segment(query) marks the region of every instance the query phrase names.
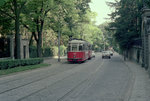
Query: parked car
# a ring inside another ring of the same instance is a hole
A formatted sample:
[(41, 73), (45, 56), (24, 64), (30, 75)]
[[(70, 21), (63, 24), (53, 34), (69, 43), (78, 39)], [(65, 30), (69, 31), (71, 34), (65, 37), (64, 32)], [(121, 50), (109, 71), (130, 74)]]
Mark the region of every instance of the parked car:
[(92, 51), (92, 57), (96, 58), (95, 57), (95, 53), (96, 52)]
[(102, 58), (109, 58), (110, 60), (111, 56), (109, 51), (103, 51), (102, 54)]

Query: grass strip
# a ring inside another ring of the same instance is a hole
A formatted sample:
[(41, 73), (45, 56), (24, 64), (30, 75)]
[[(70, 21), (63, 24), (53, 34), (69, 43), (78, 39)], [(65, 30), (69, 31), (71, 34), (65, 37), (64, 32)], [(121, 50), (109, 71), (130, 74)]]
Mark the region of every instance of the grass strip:
[(42, 64), (33, 65), (25, 66), (21, 66), (17, 67), (4, 70), (0, 70), (0, 76), (3, 75), (7, 75), (13, 73), (24, 71), (29, 70), (40, 68), (50, 66), (50, 64), (46, 64), (42, 63)]

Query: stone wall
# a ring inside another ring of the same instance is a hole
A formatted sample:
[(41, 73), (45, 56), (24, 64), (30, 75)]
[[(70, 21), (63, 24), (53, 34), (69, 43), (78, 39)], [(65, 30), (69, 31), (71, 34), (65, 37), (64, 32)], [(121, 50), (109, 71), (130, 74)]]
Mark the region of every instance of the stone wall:
[[(22, 39), (21, 35), (20, 37), (20, 43), (21, 41), (20, 51), (21, 59), (29, 58), (29, 43), (28, 39)], [(15, 55), (14, 57), (15, 53), (14, 54), (15, 50), (15, 39), (13, 35), (8, 35), (10, 36), (6, 36), (10, 39), (10, 46), (9, 44), (10, 48), (10, 57), (7, 57), (6, 59), (10, 58), (13, 59), (14, 59)], [(4, 59), (4, 58), (0, 58), (3, 59)]]
[(20, 52), (21, 56), (21, 59), (29, 58), (29, 41), (26, 39), (22, 39), (21, 42), (21, 54)]
[(142, 64), (142, 48), (138, 46), (135, 46), (131, 48), (128, 52), (128, 59), (133, 60), (131, 61), (136, 61), (137, 63)]

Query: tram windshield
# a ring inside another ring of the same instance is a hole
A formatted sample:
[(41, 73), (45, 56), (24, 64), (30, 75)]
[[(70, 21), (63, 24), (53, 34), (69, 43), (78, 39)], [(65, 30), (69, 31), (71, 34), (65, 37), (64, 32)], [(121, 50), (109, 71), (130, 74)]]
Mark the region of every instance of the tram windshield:
[(74, 44), (69, 44), (68, 47), (68, 51), (76, 52), (79, 51), (84, 51), (86, 47), (84, 44), (80, 43), (72, 43)]
[(77, 44), (72, 44), (72, 51), (74, 52), (78, 51)]

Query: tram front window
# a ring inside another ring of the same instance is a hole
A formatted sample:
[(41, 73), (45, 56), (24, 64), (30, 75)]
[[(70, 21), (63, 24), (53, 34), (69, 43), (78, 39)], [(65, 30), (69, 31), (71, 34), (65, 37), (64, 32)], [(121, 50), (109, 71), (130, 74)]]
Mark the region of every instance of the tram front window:
[(77, 51), (77, 45), (72, 45), (72, 51), (75, 52)]

